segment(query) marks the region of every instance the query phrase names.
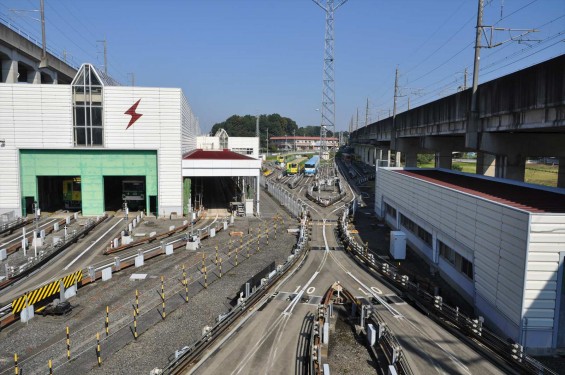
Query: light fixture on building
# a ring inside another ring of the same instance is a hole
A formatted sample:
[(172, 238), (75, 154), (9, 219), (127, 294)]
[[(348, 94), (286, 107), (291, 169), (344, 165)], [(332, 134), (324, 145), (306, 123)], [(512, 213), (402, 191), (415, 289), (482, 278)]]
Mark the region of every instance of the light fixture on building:
[(5, 139), (0, 139), (0, 147), (5, 147)]

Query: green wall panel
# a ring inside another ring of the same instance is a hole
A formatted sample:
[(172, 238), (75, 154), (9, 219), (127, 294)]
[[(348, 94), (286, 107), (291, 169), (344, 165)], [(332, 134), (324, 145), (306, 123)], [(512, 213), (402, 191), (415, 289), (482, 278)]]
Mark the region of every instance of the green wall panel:
[(101, 214), (104, 210), (104, 176), (146, 176), (146, 194), (147, 198), (146, 207), (149, 207), (148, 196), (153, 195), (158, 195), (157, 156), (157, 151), (99, 150), (86, 150), (76, 149), (74, 150), (20, 150), (20, 156), (22, 197), (33, 196), (38, 200), (37, 181), (37, 176), (80, 176), (82, 182), (81, 186), (82, 192), (82, 210), (84, 215), (88, 216)]

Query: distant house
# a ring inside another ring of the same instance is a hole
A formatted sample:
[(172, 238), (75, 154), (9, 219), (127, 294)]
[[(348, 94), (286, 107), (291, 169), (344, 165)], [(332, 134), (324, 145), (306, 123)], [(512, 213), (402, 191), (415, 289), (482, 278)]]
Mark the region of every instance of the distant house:
[[(283, 151), (288, 151), (292, 150), (301, 151), (318, 151), (320, 148), (320, 137), (304, 136), (274, 136), (269, 138), (269, 143), (276, 146), (278, 150)], [(326, 138), (326, 140), (328, 147), (338, 147), (338, 138), (332, 138)]]

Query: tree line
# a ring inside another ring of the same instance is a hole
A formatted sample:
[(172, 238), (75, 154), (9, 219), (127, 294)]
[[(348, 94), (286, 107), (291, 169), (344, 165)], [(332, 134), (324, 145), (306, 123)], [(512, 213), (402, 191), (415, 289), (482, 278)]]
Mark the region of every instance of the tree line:
[[(319, 137), (320, 133), (320, 126), (311, 126), (299, 127), (295, 121), (287, 117), (284, 117), (276, 113), (274, 114), (264, 114), (259, 116), (260, 147), (265, 149), (267, 144), (267, 130), (269, 136), (290, 136), (294, 135), (299, 136), (312, 136)], [(246, 115), (242, 116), (234, 115), (222, 122), (214, 124), (209, 134), (214, 135), (220, 129), (225, 129), (229, 136), (238, 137), (252, 137), (256, 136), (256, 116), (252, 115)], [(273, 144), (269, 144), (270, 151), (275, 151), (276, 149)], [(328, 131), (328, 136), (330, 137), (334, 135)]]

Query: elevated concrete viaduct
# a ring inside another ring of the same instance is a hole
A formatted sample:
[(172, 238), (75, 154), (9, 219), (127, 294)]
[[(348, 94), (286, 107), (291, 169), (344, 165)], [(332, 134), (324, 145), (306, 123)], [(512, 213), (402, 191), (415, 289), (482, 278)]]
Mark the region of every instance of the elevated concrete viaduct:
[(42, 60), (42, 48), (40, 44), (19, 33), (5, 24), (0, 23), (0, 62), (1, 68), (0, 83), (22, 83), (45, 84), (70, 84), (77, 71), (77, 70), (48, 51), (46, 58)]
[[(350, 143), (364, 162), (373, 165), (380, 159), (391, 160), (391, 149), (396, 152), (395, 164), (399, 165), (399, 152), (404, 153), (406, 167), (415, 167), (417, 153), (436, 153), (436, 167), (451, 168), (452, 151), (477, 151), (477, 173), (523, 181), (525, 172), (525, 163), (527, 157), (559, 157), (558, 187), (565, 187), (565, 54), (550, 60), (482, 84), (478, 87), (479, 113), (480, 121), (477, 135), (472, 134), (469, 128), (471, 93), (470, 89), (443, 98), (399, 114), (394, 119), (390, 117), (356, 130), (351, 134)], [(477, 148), (469, 148), (465, 146), (473, 135), (477, 138)]]

